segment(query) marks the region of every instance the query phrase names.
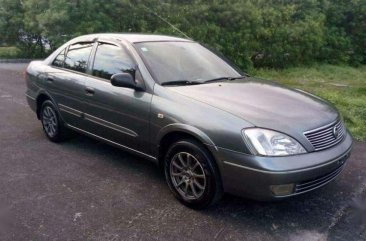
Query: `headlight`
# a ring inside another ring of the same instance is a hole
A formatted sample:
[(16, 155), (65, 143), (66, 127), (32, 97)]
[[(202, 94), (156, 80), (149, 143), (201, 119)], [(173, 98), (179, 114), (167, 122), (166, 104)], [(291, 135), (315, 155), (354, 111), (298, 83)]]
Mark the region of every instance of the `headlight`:
[(260, 155), (269, 156), (282, 156), (306, 153), (306, 150), (294, 139), (282, 133), (276, 132), (271, 130), (256, 128), (252, 128), (243, 130), (243, 135), (245, 139), (246, 143), (250, 144), (250, 148)]

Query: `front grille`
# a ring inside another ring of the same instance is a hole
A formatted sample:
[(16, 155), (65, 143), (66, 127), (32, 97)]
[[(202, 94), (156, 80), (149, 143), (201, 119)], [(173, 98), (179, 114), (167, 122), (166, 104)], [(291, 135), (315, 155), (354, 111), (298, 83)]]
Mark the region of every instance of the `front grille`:
[(295, 193), (299, 194), (300, 193), (306, 192), (317, 188), (322, 186), (333, 180), (335, 178), (340, 174), (344, 166), (344, 161), (341, 165), (331, 172), (327, 174), (316, 178), (311, 180), (306, 181), (296, 184), (295, 189)]
[(343, 140), (345, 136), (346, 132), (345, 128), (341, 120), (337, 121), (337, 122), (330, 124), (329, 125), (305, 132), (304, 134), (308, 140), (313, 146), (316, 151), (317, 151), (329, 148), (337, 144)]

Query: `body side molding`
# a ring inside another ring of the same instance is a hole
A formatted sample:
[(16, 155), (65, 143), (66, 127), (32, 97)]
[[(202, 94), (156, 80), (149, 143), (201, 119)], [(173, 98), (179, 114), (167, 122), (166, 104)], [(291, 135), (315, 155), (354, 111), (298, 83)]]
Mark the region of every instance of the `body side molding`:
[(67, 127), (78, 132), (85, 134), (96, 139), (100, 140), (117, 147), (122, 149), (136, 154), (146, 158), (152, 161), (157, 164), (157, 158), (153, 156), (147, 154), (136, 150), (120, 144), (105, 138), (99, 136), (84, 130), (73, 126), (69, 124), (66, 124)]

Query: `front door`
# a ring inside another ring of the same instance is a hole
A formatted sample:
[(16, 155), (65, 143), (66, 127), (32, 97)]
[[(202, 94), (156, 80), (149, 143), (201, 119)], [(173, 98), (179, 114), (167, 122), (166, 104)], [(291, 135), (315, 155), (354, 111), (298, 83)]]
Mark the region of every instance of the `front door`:
[(132, 89), (112, 86), (110, 82), (110, 77), (114, 74), (129, 71), (134, 66), (134, 62), (124, 47), (109, 43), (98, 42), (96, 48), (94, 62), (91, 71), (91, 76), (86, 77), (85, 82), (85, 89), (89, 92), (86, 96), (85, 103), (85, 127), (87, 131), (111, 141), (140, 152), (144, 153), (148, 142), (149, 132), (149, 118), (150, 106), (152, 95), (149, 93)]

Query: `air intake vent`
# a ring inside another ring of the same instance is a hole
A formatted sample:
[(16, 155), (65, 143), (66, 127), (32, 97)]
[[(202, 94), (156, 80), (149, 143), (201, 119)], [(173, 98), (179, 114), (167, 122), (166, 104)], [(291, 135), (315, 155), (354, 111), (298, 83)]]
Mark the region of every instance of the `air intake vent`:
[(295, 186), (295, 193), (297, 193), (297, 194), (306, 192), (320, 187), (328, 183), (334, 179), (342, 172), (344, 165), (344, 163), (331, 172), (327, 174), (311, 180), (306, 181), (299, 183)]

